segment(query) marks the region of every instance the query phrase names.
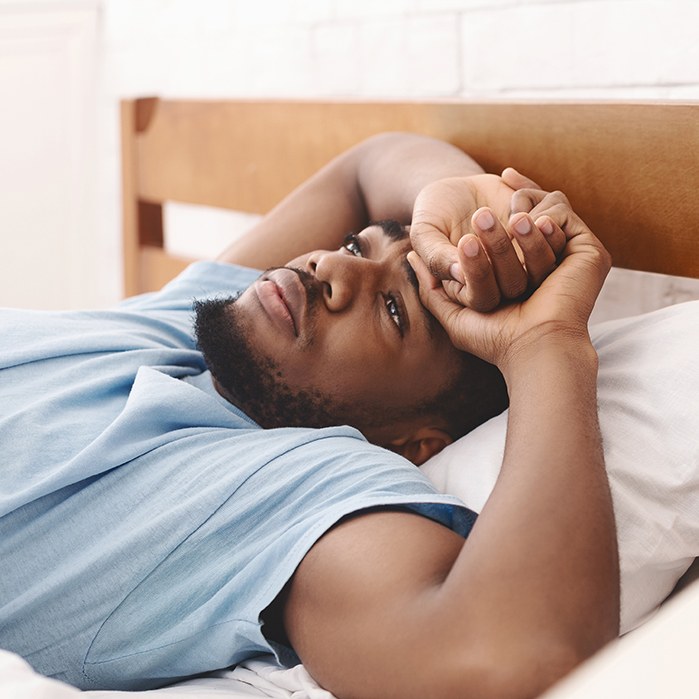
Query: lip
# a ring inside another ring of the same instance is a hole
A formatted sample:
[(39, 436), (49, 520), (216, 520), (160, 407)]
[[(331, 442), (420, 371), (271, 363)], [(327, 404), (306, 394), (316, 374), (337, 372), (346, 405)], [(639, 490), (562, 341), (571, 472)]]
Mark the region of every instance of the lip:
[(261, 304), (269, 316), (284, 330), (298, 337), (303, 320), (303, 316), (306, 305), (306, 292), (301, 281), (296, 273), (289, 269), (280, 268), (274, 270), (256, 283), (257, 294)]

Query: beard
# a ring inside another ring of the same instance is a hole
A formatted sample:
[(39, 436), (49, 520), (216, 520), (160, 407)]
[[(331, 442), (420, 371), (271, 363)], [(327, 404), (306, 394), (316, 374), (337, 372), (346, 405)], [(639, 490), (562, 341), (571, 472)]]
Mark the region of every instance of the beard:
[[(292, 387), (286, 381), (283, 368), (256, 347), (254, 321), (245, 318), (236, 304), (239, 295), (194, 301), (195, 321), (194, 329), (197, 345), (222, 394), (263, 428), (292, 427), (324, 427), (347, 423), (347, 407), (332, 400), (320, 391), (312, 388)], [(293, 269), (299, 276), (306, 290), (308, 315), (310, 319), (309, 336), (305, 343), (313, 343), (312, 325), (313, 310), (318, 300), (319, 291), (306, 271)]]

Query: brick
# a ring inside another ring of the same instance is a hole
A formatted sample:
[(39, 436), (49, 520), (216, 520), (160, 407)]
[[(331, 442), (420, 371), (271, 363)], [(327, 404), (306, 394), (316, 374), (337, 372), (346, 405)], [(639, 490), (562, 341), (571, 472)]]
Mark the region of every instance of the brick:
[(313, 95), (313, 69), (311, 57), (311, 33), (308, 27), (285, 27), (272, 25), (265, 27), (260, 27), (252, 36), (240, 36), (241, 62), (243, 75), (241, 89), (246, 90), (252, 95), (289, 96)]
[(678, 0), (674, 2), (610, 0), (606, 2), (579, 2), (526, 4), (503, 9), (480, 10), (464, 13), (461, 18), (464, 88), (475, 92), (603, 86), (635, 86), (699, 82), (699, 44), (696, 40), (695, 27), (699, 25), (699, 4)]
[[(434, 12), (455, 11), (459, 12), (468, 11), (476, 9), (488, 9), (515, 6), (523, 0), (415, 0), (415, 10), (422, 12)], [(554, 1), (561, 2), (559, 0)]]
[(335, 4), (330, 0), (288, 0), (292, 6), (291, 13), (293, 22), (302, 23), (314, 23), (327, 22), (335, 19)]
[(305, 24), (314, 24), (331, 21), (336, 17), (334, 1), (330, 0), (266, 0), (262, 2), (254, 0), (222, 0), (235, 7), (235, 14), (238, 27), (255, 27), (276, 25)]
[(350, 22), (338, 22), (319, 26), (312, 34), (312, 59), (315, 87), (323, 95), (350, 95), (359, 93), (360, 79), (360, 67), (358, 59), (359, 35), (357, 24)]
[(415, 17), (393, 21), (388, 20), (362, 23), (359, 30), (359, 57), (361, 88), (364, 94), (394, 96), (449, 96), (458, 93), (460, 86), (460, 76), (458, 68), (458, 28), (455, 16), (451, 15)]
[(696, 28), (699, 24), (699, 6), (696, 2), (677, 1), (673, 2), (641, 1), (631, 3), (618, 0), (605, 3), (603, 15), (593, 3), (577, 5), (573, 9), (574, 20), (572, 40), (576, 55), (574, 80), (578, 83), (642, 85), (684, 82), (699, 82), (699, 45)]
[(256, 0), (232, 0), (235, 7), (235, 22), (238, 29), (262, 27), (289, 23), (293, 18), (293, 3), (282, 0), (269, 0), (260, 2)]
[(402, 17), (409, 13), (417, 8), (418, 0), (336, 0), (336, 4), (335, 8), (336, 18), (344, 20), (351, 19), (356, 19), (369, 20), (390, 17)]
[(570, 41), (572, 30), (572, 12), (568, 6), (541, 6), (509, 8), (505, 10), (482, 10), (466, 13), (461, 17), (461, 38), (464, 90), (477, 92), (505, 90), (515, 88), (545, 88), (571, 84), (573, 65)]

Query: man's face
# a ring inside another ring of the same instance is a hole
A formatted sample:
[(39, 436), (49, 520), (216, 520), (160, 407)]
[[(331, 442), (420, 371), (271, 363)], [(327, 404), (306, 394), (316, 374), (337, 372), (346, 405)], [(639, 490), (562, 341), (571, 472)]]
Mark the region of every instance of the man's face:
[[(406, 229), (392, 223), (371, 226), (347, 238), (340, 250), (317, 250), (289, 262), (286, 267), (268, 270), (234, 302), (219, 305), (218, 314), (222, 330), (214, 341), (219, 347), (212, 349), (200, 327), (208, 323), (201, 311), (198, 323), (198, 339), (221, 391), (265, 427), (352, 423), (372, 441), (385, 442), (387, 425), (402, 423), (418, 406), (436, 395), (455, 371), (457, 356), (444, 331), (419, 302), (417, 281), (406, 259), (410, 244)], [(230, 371), (217, 370), (225, 361)]]

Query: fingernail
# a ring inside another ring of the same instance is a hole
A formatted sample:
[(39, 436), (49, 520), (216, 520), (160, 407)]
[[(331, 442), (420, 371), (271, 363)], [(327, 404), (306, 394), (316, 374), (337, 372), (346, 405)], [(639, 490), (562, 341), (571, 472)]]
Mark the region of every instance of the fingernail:
[(492, 215), (488, 210), (483, 210), (476, 218), (476, 222), (479, 228), (483, 230), (487, 230), (492, 229), (495, 223), (494, 219)]
[(464, 241), (462, 245), (462, 249), (466, 256), (472, 258), (477, 256), (479, 252), (480, 246), (475, 236), (467, 236)]
[(530, 232), (531, 228), (530, 222), (529, 222), (528, 218), (524, 217), (515, 223), (514, 228), (519, 234), (524, 235)]
[(544, 234), (549, 235), (553, 234), (554, 229), (553, 225), (549, 219), (544, 219), (540, 224), (537, 222), (538, 227)]
[(456, 262), (450, 266), (450, 274), (453, 279), (461, 284), (465, 284), (465, 279), (463, 273), (459, 264)]

